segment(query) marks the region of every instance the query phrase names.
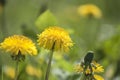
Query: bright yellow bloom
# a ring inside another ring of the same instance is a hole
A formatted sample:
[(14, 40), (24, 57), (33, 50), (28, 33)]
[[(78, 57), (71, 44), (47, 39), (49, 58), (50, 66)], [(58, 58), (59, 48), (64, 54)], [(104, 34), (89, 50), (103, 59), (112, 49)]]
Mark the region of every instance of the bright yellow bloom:
[(78, 12), (80, 15), (85, 17), (92, 16), (96, 18), (101, 18), (102, 17), (102, 13), (100, 9), (95, 5), (91, 4), (85, 4), (87, 5), (83, 5), (78, 8)]
[[(77, 64), (74, 68), (75, 72), (80, 73), (84, 73), (86, 76), (89, 75), (94, 79), (97, 80), (104, 80), (103, 77), (100, 76), (93, 73), (99, 73), (104, 71), (103, 66), (102, 66), (94, 61), (92, 61), (91, 66), (92, 66), (92, 70), (91, 70), (89, 65), (85, 71), (84, 72), (85, 65), (83, 64)], [(93, 76), (91, 76), (92, 73)]]
[(95, 61), (91, 62), (94, 63), (92, 64), (96, 66), (91, 68), (94, 70), (93, 71), (97, 73), (102, 72), (104, 72), (103, 66), (102, 66), (96, 62)]
[[(103, 66), (102, 66), (94, 61), (91, 63), (93, 65), (92, 68), (93, 73), (97, 73), (104, 72)], [(78, 73), (84, 72), (84, 68), (85, 66), (80, 65), (82, 64), (77, 64), (74, 68), (74, 70)], [(88, 67), (85, 72), (85, 74), (91, 74), (91, 71), (89, 67)]]
[(91, 74), (91, 71), (89, 67), (88, 67), (86, 71), (85, 70), (85, 74)]
[(26, 71), (28, 75), (38, 77), (36, 78), (40, 78), (42, 75), (42, 71), (41, 70), (34, 67), (30, 65), (29, 64), (26, 68)]
[(5, 50), (7, 52), (11, 52), (13, 56), (14, 55), (18, 55), (19, 51), (21, 54), (22, 55), (24, 55), (28, 53), (28, 54), (32, 55), (36, 55), (37, 54), (37, 50), (34, 43), (32, 42), (33, 41), (28, 38), (24, 36), (20, 35), (13, 35), (15, 36), (11, 36), (7, 38), (1, 43), (0, 44), (0, 48)]
[(94, 75), (95, 80), (104, 80), (104, 78), (98, 75)]
[(15, 78), (15, 69), (11, 67), (5, 66), (4, 69), (4, 73), (9, 77), (13, 79)]
[(79, 73), (83, 72), (83, 67), (79, 64), (77, 64), (77, 66), (76, 64), (74, 68), (75, 72)]
[(69, 34), (67, 33), (68, 32), (63, 29), (59, 27), (55, 27), (57, 26), (53, 27), (50, 27), (46, 29), (39, 35), (38, 36), (38, 40), (37, 40), (39, 45), (41, 45), (39, 46), (49, 50), (58, 51), (65, 51), (65, 52), (69, 51), (69, 49), (72, 45), (73, 47), (73, 43), (70, 37), (69, 38)]

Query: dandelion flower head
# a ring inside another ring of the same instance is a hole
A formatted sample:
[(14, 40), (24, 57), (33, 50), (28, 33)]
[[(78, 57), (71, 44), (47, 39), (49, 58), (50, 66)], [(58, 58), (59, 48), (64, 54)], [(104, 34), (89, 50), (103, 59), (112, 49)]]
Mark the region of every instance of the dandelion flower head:
[(11, 78), (14, 79), (15, 77), (15, 69), (12, 67), (6, 66), (3, 68), (5, 75), (6, 75)]
[(11, 52), (13, 56), (14, 55), (18, 55), (19, 51), (21, 55), (27, 55), (25, 54), (36, 55), (37, 54), (37, 50), (34, 43), (33, 44), (32, 40), (24, 36), (20, 35), (14, 35), (12, 36), (11, 36), (7, 38), (5, 38), (5, 40), (1, 43), (0, 44), (0, 48), (5, 50), (7, 52)]
[(68, 49), (73, 46), (73, 43), (68, 33), (68, 32), (63, 29), (59, 27), (55, 27), (57, 26), (53, 27), (50, 27), (46, 29), (40, 34), (38, 36), (38, 45), (41, 45), (39, 46), (49, 50), (58, 51), (62, 51), (66, 52), (70, 50)]
[(104, 78), (100, 76), (95, 74), (94, 76), (95, 80), (104, 80)]
[(76, 66), (74, 68), (75, 72), (80, 73), (85, 73), (86, 76), (89, 75), (93, 74), (93, 76), (95, 79), (96, 80), (104, 80), (103, 77), (100, 76), (95, 74), (95, 73), (99, 73), (104, 72), (103, 66), (102, 66), (96, 62), (94, 61), (93, 60), (91, 64), (92, 66), (92, 73), (90, 67), (88, 66), (86, 70), (84, 70), (85, 66), (85, 65), (81, 63), (81, 64), (74, 65)]
[(26, 70), (27, 74), (31, 76), (34, 76), (40, 78), (42, 75), (42, 71), (41, 70), (36, 68), (31, 65), (27, 65)]
[(101, 11), (96, 5), (92, 4), (85, 4), (87, 5), (82, 5), (79, 7), (78, 8), (78, 14), (79, 14), (84, 17), (92, 16), (96, 18), (101, 18), (102, 16), (102, 12)]
[[(95, 74), (96, 73), (104, 72), (103, 66), (102, 66), (94, 61), (90, 64), (94, 65), (92, 66), (92, 70)], [(84, 72), (84, 67), (86, 67), (82, 64), (77, 64), (77, 66), (76, 64), (74, 68), (75, 72), (81, 73), (82, 72)], [(85, 74), (87, 74), (91, 73), (89, 67), (88, 67), (85, 72), (87, 73)]]

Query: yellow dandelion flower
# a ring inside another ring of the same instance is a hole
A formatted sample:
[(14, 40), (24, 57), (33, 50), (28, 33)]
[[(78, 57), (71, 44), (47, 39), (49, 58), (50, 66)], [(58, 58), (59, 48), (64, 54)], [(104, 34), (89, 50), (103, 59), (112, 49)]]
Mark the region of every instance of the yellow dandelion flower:
[(96, 18), (101, 18), (102, 16), (102, 12), (101, 11), (96, 5), (92, 4), (85, 4), (87, 5), (82, 5), (78, 8), (78, 12), (80, 15), (85, 17), (92, 16)]
[(37, 50), (34, 43), (32, 42), (33, 41), (28, 38), (24, 36), (20, 35), (13, 35), (15, 36), (11, 36), (7, 38), (1, 43), (0, 44), (0, 48), (5, 50), (7, 52), (11, 52), (13, 56), (14, 55), (18, 55), (19, 51), (21, 54), (22, 55), (24, 55), (28, 53), (28, 54), (32, 55), (36, 55), (37, 54)]
[(95, 80), (104, 80), (104, 78), (98, 75), (94, 75)]
[(83, 67), (79, 64), (75, 65), (74, 68), (75, 72), (79, 73), (83, 72)]
[(4, 70), (5, 75), (6, 75), (12, 79), (16, 78), (15, 77), (15, 69), (11, 67), (6, 66), (5, 65)]
[(75, 69), (75, 71), (80, 73), (81, 72), (84, 76), (81, 78), (86, 78), (86, 80), (105, 80), (100, 76), (95, 74), (95, 73), (99, 73), (104, 71), (103, 67), (99, 64), (93, 60), (94, 54), (93, 56), (93, 52), (88, 52), (84, 58), (84, 62), (82, 62), (78, 65), (76, 65), (74, 69)]
[(38, 77), (36, 78), (40, 78), (42, 75), (42, 71), (41, 70), (34, 67), (30, 65), (29, 64), (26, 68), (26, 71), (28, 75)]
[[(102, 66), (94, 61), (90, 64), (92, 64), (92, 71), (93, 73), (97, 73), (104, 72), (103, 66)], [(84, 67), (86, 66), (79, 64), (77, 64), (77, 66), (76, 64), (74, 68), (75, 72), (79, 73), (84, 72)], [(88, 66), (85, 72), (85, 74), (91, 74), (91, 71), (89, 67)]]
[[(85, 74), (85, 75), (87, 78), (91, 78), (97, 80), (104, 80), (104, 78), (98, 75), (94, 74), (95, 73), (99, 73), (104, 71), (103, 67), (99, 64), (95, 62), (94, 61), (95, 64), (92, 63), (92, 65), (95, 65), (93, 66), (92, 67), (92, 73), (90, 67), (87, 67), (86, 71), (85, 69), (84, 71), (85, 65), (83, 64), (79, 64), (75, 65), (74, 70), (76, 71), (74, 72), (81, 73)], [(92, 74), (92, 75), (91, 76), (91, 74)], [(87, 77), (87, 76), (88, 76), (89, 77)], [(92, 79), (90, 79), (90, 80), (91, 80)]]
[(72, 45), (73, 47), (73, 43), (70, 37), (69, 38), (69, 34), (67, 33), (68, 32), (63, 29), (59, 27), (55, 27), (57, 26), (53, 27), (50, 27), (46, 29), (39, 35), (38, 36), (38, 40), (37, 40), (39, 45), (44, 48), (49, 50), (58, 51), (65, 51), (65, 52), (69, 51), (69, 49)]
[(91, 62), (96, 66), (91, 68), (93, 69), (93, 71), (97, 73), (102, 72), (104, 72), (103, 66), (102, 66), (96, 62), (95, 61)]
[[(80, 73), (84, 72), (84, 70), (83, 66), (82, 66), (79, 64), (77, 64), (77, 66), (76, 64), (74, 68), (75, 72)], [(86, 69), (85, 74), (90, 74), (91, 72), (89, 68), (87, 68), (87, 71)]]
[(88, 67), (86, 71), (85, 70), (85, 74), (91, 74), (91, 71), (89, 67)]

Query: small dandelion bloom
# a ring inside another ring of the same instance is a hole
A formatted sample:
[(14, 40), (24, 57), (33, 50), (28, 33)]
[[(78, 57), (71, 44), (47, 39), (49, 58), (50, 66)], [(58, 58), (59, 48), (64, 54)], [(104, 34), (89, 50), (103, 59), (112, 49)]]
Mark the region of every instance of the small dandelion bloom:
[(96, 18), (101, 18), (102, 17), (102, 13), (100, 9), (95, 5), (91, 4), (87, 4), (85, 5), (81, 5), (78, 9), (78, 13), (82, 16), (87, 17), (92, 16)]
[[(94, 61), (92, 61), (91, 65), (92, 63), (92, 70), (95, 74), (96, 73), (104, 72), (103, 66), (102, 66), (96, 62)], [(76, 66), (75, 64), (74, 70), (79, 73), (84, 72), (84, 69), (86, 67), (82, 64), (77, 64)], [(91, 74), (91, 71), (89, 67), (88, 66), (85, 72), (85, 74)]]
[(74, 68), (75, 72), (79, 73), (83, 72), (83, 67), (79, 64), (75, 65)]
[(6, 65), (3, 69), (5, 74), (6, 75), (12, 79), (16, 78), (15, 77), (15, 69), (11, 67), (7, 66)]
[(104, 80), (104, 78), (100, 76), (95, 74), (94, 76), (95, 80)]
[(12, 36), (11, 36), (7, 38), (1, 43), (0, 44), (0, 48), (5, 50), (7, 52), (11, 52), (13, 56), (14, 55), (19, 55), (19, 51), (21, 55), (27, 55), (25, 54), (36, 55), (37, 54), (37, 50), (34, 43), (32, 42), (33, 41), (28, 38), (24, 36), (20, 35), (14, 35)]
[(97, 73), (102, 72), (104, 72), (103, 66), (102, 66), (96, 62), (94, 61), (91, 63), (96, 66), (91, 68), (93, 69), (93, 71)]
[(68, 33), (68, 32), (63, 29), (59, 27), (55, 27), (57, 26), (53, 27), (50, 27), (46, 29), (39, 35), (38, 36), (38, 40), (37, 40), (39, 45), (41, 45), (39, 46), (49, 50), (58, 51), (65, 51), (65, 52), (69, 51), (69, 48), (73, 46), (73, 43)]
[(92, 73), (90, 68), (89, 65), (85, 71), (84, 72), (85, 65), (81, 63), (82, 64), (77, 64), (74, 68), (75, 72), (80, 73), (84, 73), (86, 76), (89, 75), (93, 74), (93, 76), (95, 79), (96, 80), (105, 80), (100, 76), (95, 74), (95, 73), (99, 73), (104, 72), (103, 66), (102, 66), (96, 62), (94, 61), (93, 60), (91, 64), (92, 66)]
[(38, 77), (36, 78), (40, 78), (42, 75), (42, 71), (41, 70), (34, 67), (30, 65), (29, 64), (26, 68), (26, 71), (28, 75)]

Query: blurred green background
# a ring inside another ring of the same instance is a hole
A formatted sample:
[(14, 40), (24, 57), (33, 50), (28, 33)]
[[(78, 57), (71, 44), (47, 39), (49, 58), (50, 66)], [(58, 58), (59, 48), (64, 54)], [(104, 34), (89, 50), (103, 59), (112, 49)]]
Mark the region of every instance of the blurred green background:
[[(74, 65), (79, 62), (82, 61), (87, 51), (94, 51), (95, 53), (95, 57), (94, 59), (100, 63), (104, 67), (105, 71), (101, 74), (104, 78), (106, 80), (120, 80), (120, 49), (119, 51), (120, 45), (120, 1), (118, 0), (5, 0), (5, 1), (4, 5), (2, 5), (4, 0), (0, 0), (0, 42), (1, 42), (5, 39), (3, 38), (16, 34), (21, 34), (26, 36), (30, 38), (35, 42), (37, 47), (38, 47), (39, 54), (36, 56), (32, 56), (32, 57), (28, 55), (26, 56), (26, 60), (20, 63), (20, 68), (19, 72), (20, 72), (19, 80), (43, 80), (44, 78), (48, 57), (49, 56), (48, 52), (40, 48), (39, 47), (36, 42), (37, 38), (37, 34), (41, 33), (44, 29), (50, 26), (54, 26), (56, 25), (61, 27), (68, 31), (74, 43), (74, 45), (70, 51), (70, 52), (66, 54), (56, 53), (54, 56), (50, 77), (50, 80), (79, 80), (80, 76), (80, 75), (76, 73), (73, 69)], [(12, 71), (8, 71), (9, 68), (15, 68), (15, 62), (11, 59), (10, 55), (0, 50), (0, 77), (3, 73), (4, 80), (13, 80), (13, 77), (11, 77)], [(100, 9), (102, 13), (102, 17), (99, 19), (97, 19), (93, 17), (89, 18), (83, 17), (78, 14), (77, 10), (80, 5), (89, 4), (89, 3), (95, 5), (100, 8)], [(29, 74), (32, 73), (34, 74)]]

